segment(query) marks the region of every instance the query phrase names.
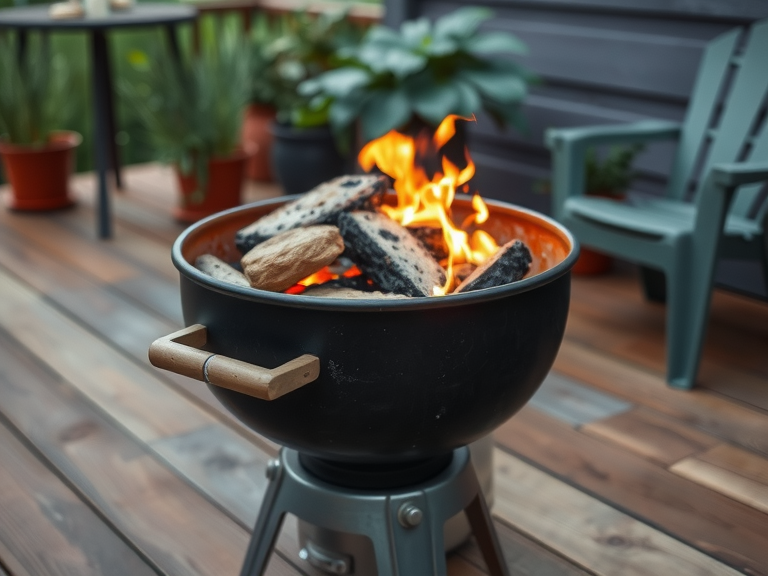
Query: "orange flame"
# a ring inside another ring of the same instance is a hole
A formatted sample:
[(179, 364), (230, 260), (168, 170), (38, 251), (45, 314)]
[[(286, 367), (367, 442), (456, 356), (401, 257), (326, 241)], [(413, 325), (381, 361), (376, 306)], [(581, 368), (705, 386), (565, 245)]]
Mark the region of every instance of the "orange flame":
[(475, 166), (465, 148), (466, 166), (461, 170), (445, 157), (442, 158), (442, 172), (437, 171), (430, 180), (424, 168), (417, 164), (417, 153), (421, 153), (431, 146), (436, 151), (455, 135), (455, 120), (461, 118), (452, 114), (444, 119), (435, 132), (431, 142), (393, 131), (367, 144), (360, 152), (358, 160), (364, 170), (369, 171), (375, 166), (393, 179), (398, 202), (396, 206), (382, 205), (382, 210), (390, 217), (405, 226), (429, 226), (442, 228), (449, 255), (447, 259), (445, 284), (434, 288), (434, 295), (446, 295), (454, 284), (454, 265), (465, 263), (480, 264), (497, 251), (498, 246), (490, 235), (480, 230), (475, 231), (471, 237), (461, 228), (467, 228), (474, 223), (481, 224), (488, 219), (488, 209), (480, 196), (475, 194), (471, 203), (475, 211), (457, 228), (450, 216), (450, 208), (457, 190), (474, 176)]

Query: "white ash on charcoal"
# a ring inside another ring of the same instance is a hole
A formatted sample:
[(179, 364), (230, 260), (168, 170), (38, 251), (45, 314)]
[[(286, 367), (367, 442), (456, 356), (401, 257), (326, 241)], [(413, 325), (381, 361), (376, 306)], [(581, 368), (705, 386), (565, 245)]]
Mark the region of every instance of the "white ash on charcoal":
[(375, 212), (356, 211), (341, 214), (339, 218), (339, 227), (349, 255), (356, 263), (358, 267), (385, 291), (410, 296), (421, 297), (432, 296), (434, 286), (442, 286), (446, 279), (444, 270), (426, 249), (407, 229), (385, 215)]
[(264, 290), (279, 292), (286, 290), (298, 282), (334, 262), (344, 252), (344, 242), (337, 227), (328, 225), (320, 225), (289, 230), (273, 237), (257, 245), (242, 257), (241, 264), (245, 275), (252, 287)]
[(529, 270), (532, 259), (531, 253), (525, 244), (518, 240), (513, 240), (500, 247), (496, 253), (473, 272), (457, 287), (454, 293), (460, 293), (503, 285), (522, 279)]
[(356, 299), (406, 299), (410, 297), (400, 294), (386, 293), (379, 291), (366, 291), (337, 286), (327, 286), (331, 282), (322, 284), (310, 286), (300, 295), (304, 296), (308, 296), (326, 298)]
[(380, 204), (389, 184), (388, 177), (377, 175), (346, 175), (321, 184), (294, 201), (287, 203), (237, 232), (235, 238), (235, 244), (243, 254), (258, 244), (287, 230), (321, 224), (337, 225), (339, 215), (344, 212), (360, 209), (373, 209)]
[(240, 286), (247, 287), (252, 287), (245, 275), (226, 262), (211, 254), (206, 254), (198, 257), (195, 261), (195, 267), (205, 274), (219, 280)]

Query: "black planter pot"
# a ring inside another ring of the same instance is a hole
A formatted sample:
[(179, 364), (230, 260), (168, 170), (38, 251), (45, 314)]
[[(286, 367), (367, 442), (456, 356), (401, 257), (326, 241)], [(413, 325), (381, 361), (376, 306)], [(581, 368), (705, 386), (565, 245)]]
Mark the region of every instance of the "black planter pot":
[(338, 152), (332, 133), (328, 127), (300, 129), (274, 122), (271, 129), (273, 135), (272, 164), (273, 173), (287, 194), (302, 194), (316, 186), (335, 177), (351, 172), (353, 167), (351, 159), (343, 156)]

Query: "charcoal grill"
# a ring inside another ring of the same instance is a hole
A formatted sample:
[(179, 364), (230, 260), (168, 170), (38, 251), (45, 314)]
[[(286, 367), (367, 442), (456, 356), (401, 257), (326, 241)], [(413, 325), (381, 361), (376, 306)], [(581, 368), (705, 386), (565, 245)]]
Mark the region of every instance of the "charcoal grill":
[[(313, 520), (335, 530), (355, 532), (370, 524), (379, 574), (445, 574), (442, 533), (434, 527), (464, 508), (492, 574), (508, 574), (465, 446), (490, 433), (528, 402), (550, 369), (563, 337), (570, 295), (570, 270), (579, 254), (576, 241), (566, 229), (545, 216), (509, 204), (488, 201), (491, 216), (484, 227), (501, 244), (518, 237), (528, 244), (534, 258), (532, 273), (518, 283), (444, 297), (383, 300), (345, 300), (267, 292), (231, 285), (202, 274), (191, 265), (200, 254), (211, 253), (229, 262), (240, 259), (233, 240), (236, 231), (291, 199), (286, 197), (219, 213), (188, 228), (175, 242), (171, 256), (181, 275), (181, 297), (186, 329), (156, 341), (149, 351), (154, 365), (204, 381), (224, 405), (250, 428), (285, 447), (270, 467), (271, 480), (243, 569), (243, 576), (261, 575), (285, 511)], [(457, 222), (471, 213), (471, 203), (457, 198), (452, 207)]]

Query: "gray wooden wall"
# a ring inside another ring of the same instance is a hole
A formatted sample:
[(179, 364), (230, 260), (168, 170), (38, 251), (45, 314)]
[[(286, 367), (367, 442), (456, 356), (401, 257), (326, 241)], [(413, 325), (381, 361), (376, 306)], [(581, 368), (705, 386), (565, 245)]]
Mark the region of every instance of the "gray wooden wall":
[[(422, 16), (434, 18), (462, 5), (475, 4), (491, 7), (496, 15), (486, 28), (511, 32), (528, 44), (530, 54), (518, 60), (541, 77), (541, 84), (533, 88), (522, 110), (529, 127), (526, 132), (499, 132), (486, 117), (470, 128), (469, 145), (478, 168), (474, 183), (484, 196), (514, 202), (548, 213), (549, 196), (536, 192), (534, 182), (549, 178), (550, 154), (543, 144), (543, 132), (549, 127), (630, 122), (646, 118), (682, 120), (702, 51), (708, 41), (724, 31), (768, 16), (768, 0), (488, 0), (481, 2), (454, 2), (439, 0), (386, 0), (385, 22), (394, 27), (407, 18)], [(650, 192), (661, 192), (675, 145), (666, 143), (650, 146), (636, 162), (642, 175), (633, 188)], [(733, 288), (764, 296), (768, 293), (757, 266), (725, 263), (718, 273), (719, 280)]]

